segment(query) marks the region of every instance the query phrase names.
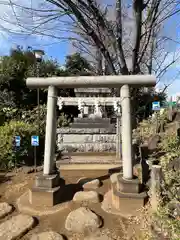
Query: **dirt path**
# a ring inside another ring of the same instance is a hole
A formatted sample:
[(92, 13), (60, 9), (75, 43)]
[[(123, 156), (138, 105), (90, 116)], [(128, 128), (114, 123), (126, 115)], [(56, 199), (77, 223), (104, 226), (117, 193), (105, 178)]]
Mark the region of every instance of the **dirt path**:
[[(16, 207), (15, 203), (18, 197), (22, 195), (25, 192), (31, 187), (32, 187), (35, 174), (30, 174), (18, 173), (13, 175), (9, 173), (6, 177), (1, 176), (0, 191), (0, 202), (6, 202), (12, 204)], [(69, 239), (76, 240), (76, 239), (83, 240), (80, 236), (76, 236), (76, 233), (71, 239), (72, 234), (66, 231), (64, 227), (65, 220), (69, 212), (81, 206), (81, 204), (71, 202), (69, 205), (69, 208), (63, 210), (55, 214), (39, 218), (37, 226), (30, 231), (23, 237), (20, 239), (28, 240), (32, 234), (50, 230), (57, 232), (64, 235)], [(101, 209), (101, 203), (96, 204), (91, 204), (87, 206), (100, 216), (101, 216), (104, 222), (102, 230), (111, 232), (111, 235), (116, 236), (115, 239), (131, 239), (126, 237), (128, 233), (128, 235), (133, 231), (128, 229), (129, 225), (127, 220), (123, 219), (119, 216), (108, 214)], [(61, 177), (64, 178), (67, 184), (76, 183), (79, 179), (83, 177), (90, 178), (99, 178), (103, 183), (101, 187), (97, 191), (103, 196), (110, 188), (109, 174), (107, 170), (97, 170), (89, 171), (91, 170), (69, 171), (65, 171), (61, 170)], [(18, 215), (17, 209), (10, 215)], [(2, 221), (9, 217), (4, 218)]]

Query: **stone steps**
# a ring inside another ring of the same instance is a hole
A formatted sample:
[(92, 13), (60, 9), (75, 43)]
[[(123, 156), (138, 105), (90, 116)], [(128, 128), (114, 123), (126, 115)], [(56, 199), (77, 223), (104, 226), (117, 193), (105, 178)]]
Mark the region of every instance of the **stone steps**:
[(86, 129), (80, 128), (75, 128), (67, 127), (63, 127), (61, 128), (57, 128), (57, 133), (58, 135), (63, 134), (61, 135), (70, 134), (68, 135), (73, 134), (81, 135), (84, 134), (116, 134), (116, 129), (115, 127), (111, 128), (84, 128)]
[[(100, 152), (105, 152), (103, 153), (110, 152), (115, 152), (116, 150), (116, 143), (83, 143), (85, 144), (79, 143), (66, 143), (61, 147), (60, 145), (60, 148), (58, 150), (62, 151), (62, 154), (67, 153), (69, 153), (71, 156), (71, 153), (77, 152), (76, 153), (80, 152), (78, 153), (85, 152), (83, 153)], [(85, 157), (84, 160), (85, 162)]]
[(96, 123), (109, 124), (111, 123), (111, 120), (108, 118), (98, 118), (94, 119), (88, 118), (74, 118), (74, 123), (94, 123), (92, 124)]
[(70, 124), (70, 127), (75, 128), (86, 128), (84, 129), (91, 128), (105, 128), (112, 129), (116, 127), (112, 124), (106, 123), (95, 123), (91, 122), (87, 123), (78, 123), (74, 122)]
[(63, 156), (62, 155), (61, 159), (57, 159), (57, 166), (62, 167), (62, 165), (65, 166), (65, 165), (70, 167), (71, 166), (77, 168), (74, 166), (78, 166), (81, 168), (94, 169), (111, 168), (111, 166), (121, 165), (123, 161), (116, 158), (116, 154), (106, 155), (93, 155), (89, 154), (89, 156), (86, 154), (79, 154), (75, 155), (67, 154)]
[(19, 214), (11, 216), (10, 214), (13, 212), (14, 208), (13, 206), (5, 202), (1, 202), (3, 203), (0, 203), (0, 216), (1, 220), (0, 227), (0, 239), (3, 240), (12, 240), (19, 239), (22, 237), (30, 230), (35, 226), (35, 219), (32, 217), (28, 215), (23, 214)]

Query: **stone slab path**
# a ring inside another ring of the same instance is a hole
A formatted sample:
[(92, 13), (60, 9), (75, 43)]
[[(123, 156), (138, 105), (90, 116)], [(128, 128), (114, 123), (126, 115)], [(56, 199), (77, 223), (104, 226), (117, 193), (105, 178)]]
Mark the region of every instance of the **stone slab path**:
[[(35, 224), (35, 219), (32, 217), (28, 215), (23, 214), (19, 214), (14, 216), (9, 215), (13, 212), (14, 208), (14, 207), (5, 202), (1, 202), (3, 203), (0, 203), (0, 216), (1, 220), (0, 229), (0, 240), (18, 240), (22, 237), (37, 224)], [(58, 233), (52, 231), (48, 231), (46, 232), (38, 233), (33, 235), (30, 239), (31, 240), (64, 240), (64, 237)]]
[(64, 238), (59, 234), (55, 232), (51, 231), (49, 232), (44, 232), (31, 236), (33, 237), (29, 240), (64, 240)]
[(92, 203), (96, 203), (100, 202), (99, 194), (97, 192), (93, 191), (78, 191), (80, 192), (76, 192), (73, 198), (73, 201), (76, 202), (83, 202)]
[[(33, 227), (34, 223), (35, 223), (33, 217), (27, 215), (19, 214), (20, 215), (10, 217), (9, 219), (0, 224), (0, 240), (13, 240), (17, 239), (22, 236), (29, 230)], [(3, 215), (1, 214), (5, 213), (5, 210), (9, 208), (7, 208), (7, 204), (4, 203), (5, 208), (0, 210), (0, 214)], [(2, 202), (1, 205), (2, 207)]]
[(97, 230), (102, 224), (102, 221), (98, 215), (97, 215), (89, 209), (84, 207), (80, 207), (80, 208), (70, 212), (67, 217), (65, 223), (65, 227), (68, 231), (78, 233), (93, 232)]
[(13, 207), (7, 203), (6, 202), (2, 202), (1, 204), (0, 202), (0, 218), (3, 218), (4, 217), (13, 211)]
[[(99, 227), (101, 227), (102, 222), (101, 218), (89, 209), (84, 207), (79, 208), (70, 212), (66, 219), (65, 224), (65, 228), (72, 233), (83, 233), (87, 232), (91, 235), (82, 239), (86, 240), (119, 240), (119, 238), (111, 238), (106, 231), (103, 235), (103, 231), (99, 231)], [(14, 207), (3, 201), (0, 205), (0, 214), (1, 218), (0, 231), (0, 240), (18, 240), (24, 237), (24, 235), (35, 227), (35, 218), (28, 215), (22, 214), (18, 214), (13, 216), (9, 215), (14, 211)], [(68, 239), (63, 237), (63, 235), (53, 231), (46, 231), (44, 232), (36, 233), (31, 236), (28, 240), (63, 240)], [(81, 239), (76, 237), (68, 238), (70, 240)]]

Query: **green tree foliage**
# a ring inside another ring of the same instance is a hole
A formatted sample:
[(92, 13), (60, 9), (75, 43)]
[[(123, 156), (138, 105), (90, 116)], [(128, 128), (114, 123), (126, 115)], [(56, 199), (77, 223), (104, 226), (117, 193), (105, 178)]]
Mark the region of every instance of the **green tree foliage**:
[(136, 96), (132, 99), (135, 99), (135, 103), (133, 107), (134, 107), (134, 113), (139, 122), (140, 121), (147, 118), (153, 113), (152, 108), (152, 102), (157, 101), (159, 101), (162, 106), (166, 98), (166, 94), (164, 93), (157, 93), (153, 90), (155, 89), (149, 89), (148, 91), (144, 91), (144, 89), (142, 88), (138, 90)]
[[(59, 64), (55, 61), (51, 60), (44, 60), (37, 66), (35, 57), (33, 52), (31, 48), (24, 50), (20, 47), (15, 48), (17, 49), (12, 49), (9, 56), (2, 57), (0, 65), (0, 90), (3, 96), (0, 99), (0, 105), (4, 105), (9, 107), (10, 103), (22, 108), (27, 107), (31, 108), (37, 105), (37, 96), (36, 90), (30, 90), (26, 87), (26, 83), (25, 81), (27, 77), (40, 76), (40, 77), (61, 76), (84, 75), (89, 75), (91, 69), (90, 65), (87, 60), (78, 53), (73, 54), (66, 57), (65, 69), (60, 68)], [(46, 101), (46, 96), (45, 91), (41, 90), (40, 95), (41, 104), (44, 104)], [(59, 92), (63, 95), (73, 95), (73, 91), (61, 91)], [(5, 101), (5, 99), (9, 99), (9, 101)]]
[[(13, 102), (16, 107), (21, 108), (31, 108), (37, 105), (37, 95), (36, 90), (30, 90), (26, 87), (26, 83), (25, 81), (27, 77), (34, 76), (38, 75), (42, 77), (46, 77), (54, 75), (59, 71), (59, 67), (56, 61), (50, 60), (44, 60), (40, 63), (38, 67), (37, 66), (35, 57), (33, 52), (31, 48), (24, 50), (18, 46), (16, 49), (12, 49), (9, 56), (2, 57), (0, 65), (0, 90), (3, 95), (8, 92), (8, 98), (11, 94), (11, 102)], [(40, 94), (41, 104), (45, 103), (46, 99), (46, 93), (44, 90), (40, 90)], [(4, 97), (2, 102), (1, 98), (0, 105), (9, 105), (9, 101), (4, 102)]]
[[(92, 75), (92, 71), (91, 66), (87, 60), (78, 53), (74, 53), (76, 54), (69, 55), (66, 57), (65, 64), (65, 69), (63, 72), (59, 72), (59, 76), (85, 76)], [(72, 120), (73, 115), (74, 116), (77, 116), (79, 111), (78, 111), (77, 107), (71, 106), (64, 106), (61, 112), (62, 115), (62, 111), (67, 116), (69, 117), (67, 118)], [(59, 91), (59, 95), (64, 96), (70, 96), (74, 97), (74, 89), (66, 89), (66, 91), (65, 91), (61, 89)]]
[[(65, 68), (60, 68), (59, 64), (55, 61), (50, 59), (44, 60), (40, 63), (37, 64), (34, 54), (31, 48), (24, 49), (20, 47), (15, 48), (17, 49), (12, 49), (9, 56), (2, 57), (0, 65), (0, 126), (4, 121), (8, 121), (12, 119), (21, 119), (21, 117), (27, 110), (27, 116), (32, 110), (32, 115), (34, 115), (34, 112), (37, 105), (37, 90), (32, 90), (26, 87), (26, 78), (29, 77), (38, 76), (42, 77), (59, 76), (85, 75), (89, 75), (91, 70), (90, 65), (87, 60), (77, 53), (70, 55), (66, 57), (66, 61)], [(79, 114), (77, 108), (72, 106), (66, 106), (60, 113), (60, 115), (64, 114), (69, 117)], [(74, 96), (74, 89), (59, 89), (58, 96)], [(47, 90), (40, 89), (40, 105), (46, 104), (47, 98)]]
[(66, 58), (66, 62), (65, 67), (67, 72), (71, 75), (80, 75), (78, 76), (87, 75), (92, 75), (91, 70), (91, 66), (87, 60), (78, 53), (74, 53), (76, 54), (68, 55)]
[[(85, 59), (78, 54), (74, 54), (70, 56), (67, 56), (65, 67), (65, 69), (60, 68), (57, 62), (52, 60), (44, 60), (37, 66), (35, 57), (33, 52), (31, 48), (24, 50), (20, 47), (15, 48), (17, 49), (12, 49), (9, 56), (2, 57), (0, 65), (0, 109), (5, 108), (14, 108), (26, 110), (30, 110), (37, 106), (37, 91), (28, 89), (25, 81), (27, 77), (38, 76), (42, 77), (57, 76), (85, 75), (87, 75), (89, 70), (90, 70), (90, 66), (86, 59)], [(74, 96), (74, 90), (70, 89), (62, 90), (64, 89), (59, 89), (59, 95), (64, 96)], [(46, 103), (47, 97), (47, 90), (40, 90), (40, 104), (42, 105)], [(67, 107), (63, 110), (69, 115), (76, 114), (77, 110), (73, 107)]]

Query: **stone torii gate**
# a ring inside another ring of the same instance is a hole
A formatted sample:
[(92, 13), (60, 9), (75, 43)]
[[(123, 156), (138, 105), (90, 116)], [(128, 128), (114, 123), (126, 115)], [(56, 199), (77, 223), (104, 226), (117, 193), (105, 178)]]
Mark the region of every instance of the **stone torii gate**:
[[(42, 203), (48, 206), (52, 206), (57, 203), (56, 196), (57, 196), (56, 192), (61, 191), (59, 184), (59, 174), (54, 171), (55, 148), (56, 142), (56, 116), (57, 94), (57, 88), (101, 88), (99, 87), (108, 88), (120, 88), (121, 105), (122, 113), (122, 151), (123, 173), (123, 177), (119, 183), (120, 188), (119, 191), (128, 193), (126, 186), (132, 186), (129, 189), (135, 185), (136, 191), (132, 189), (131, 193), (135, 193), (139, 194), (139, 189), (133, 179), (133, 164), (132, 141), (132, 127), (131, 114), (130, 91), (130, 86), (135, 88), (138, 87), (153, 87), (156, 83), (155, 77), (151, 75), (140, 75), (118, 76), (111, 76), (90, 76), (68, 77), (33, 78), (28, 78), (26, 82), (28, 88), (48, 88), (47, 107), (46, 129), (45, 140), (44, 163), (43, 175), (36, 176), (36, 186), (31, 190), (30, 201), (33, 205), (38, 205), (38, 202)], [(44, 194), (42, 199), (40, 200), (43, 191), (49, 194), (45, 200)], [(37, 194), (39, 191), (38, 198), (37, 202)], [(117, 197), (118, 194), (114, 193)]]

